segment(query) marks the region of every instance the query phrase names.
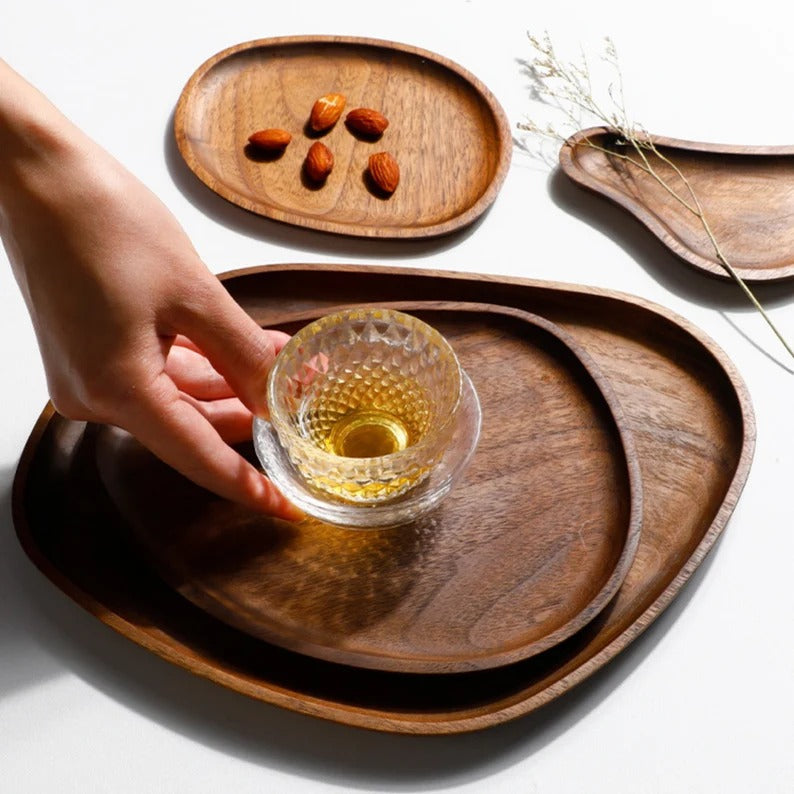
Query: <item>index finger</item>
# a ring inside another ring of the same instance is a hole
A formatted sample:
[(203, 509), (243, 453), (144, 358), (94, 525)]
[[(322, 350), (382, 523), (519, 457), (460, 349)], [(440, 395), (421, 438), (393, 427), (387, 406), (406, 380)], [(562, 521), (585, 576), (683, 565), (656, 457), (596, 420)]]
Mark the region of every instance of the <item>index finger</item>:
[(223, 497), (246, 506), (255, 511), (294, 521), (303, 518), (303, 513), (289, 502), (265, 476), (224, 442), (210, 422), (192, 405), (181, 398), (174, 384), (169, 381), (159, 388), (141, 396), (134, 408), (125, 415), (124, 427), (156, 456), (195, 483)]

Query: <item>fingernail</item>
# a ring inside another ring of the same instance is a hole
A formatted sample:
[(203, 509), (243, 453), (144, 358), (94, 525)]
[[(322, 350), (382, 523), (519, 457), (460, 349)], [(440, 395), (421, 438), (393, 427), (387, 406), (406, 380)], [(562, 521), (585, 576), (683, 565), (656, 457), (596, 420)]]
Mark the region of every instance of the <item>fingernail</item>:
[(257, 418), (265, 420), (269, 419), (269, 412), (267, 402), (258, 400), (251, 406), (252, 412)]

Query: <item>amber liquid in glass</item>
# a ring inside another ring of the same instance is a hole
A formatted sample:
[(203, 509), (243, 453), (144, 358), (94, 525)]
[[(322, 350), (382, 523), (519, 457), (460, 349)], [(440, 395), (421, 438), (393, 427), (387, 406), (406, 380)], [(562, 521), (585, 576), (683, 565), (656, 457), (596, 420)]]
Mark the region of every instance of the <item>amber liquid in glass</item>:
[[(373, 388), (362, 400), (360, 383), (329, 384), (305, 411), (301, 424), (311, 440), (323, 450), (337, 456), (351, 458), (377, 458), (399, 452), (419, 442), (428, 431), (432, 410), (426, 391), (412, 379), (401, 376), (393, 379), (383, 389)], [(406, 473), (395, 471), (395, 478), (386, 485), (382, 482), (359, 482), (352, 480), (333, 484), (322, 478), (315, 478), (315, 484), (342, 497), (369, 497), (382, 493), (384, 489), (396, 491), (417, 480), (426, 473), (427, 467), (412, 466)]]
[(399, 417), (382, 410), (356, 410), (348, 414), (334, 424), (326, 443), (327, 450), (338, 456), (363, 458), (378, 457), (403, 450), (409, 445), (410, 431)]

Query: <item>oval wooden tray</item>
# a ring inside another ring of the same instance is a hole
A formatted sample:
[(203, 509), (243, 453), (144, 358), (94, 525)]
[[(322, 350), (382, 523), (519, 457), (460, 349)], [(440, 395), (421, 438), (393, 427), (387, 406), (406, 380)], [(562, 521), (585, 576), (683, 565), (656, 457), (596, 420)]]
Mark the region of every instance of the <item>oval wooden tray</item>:
[[(175, 142), (188, 166), (207, 186), (232, 203), (272, 219), (324, 231), (359, 236), (397, 238), (434, 236), (450, 233), (473, 222), (493, 203), (507, 172), (513, 145), (508, 121), (497, 100), (480, 81), (453, 62), (431, 52), (402, 44), (372, 39), (322, 36), (302, 36), (258, 40), (233, 46), (208, 59), (189, 79), (175, 107)], [(378, 142), (358, 139), (345, 127), (344, 116), (321, 140), (333, 150), (336, 166), (321, 188), (302, 179), (302, 163), (315, 136), (305, 130), (313, 101), (331, 91), (347, 96), (346, 111), (356, 107), (372, 107), (385, 114), (391, 123)], [(393, 153), (401, 168), (400, 186), (389, 198), (370, 190), (365, 174), (369, 154), (385, 149)], [(264, 161), (246, 151), (247, 138), (254, 130), (281, 126), (294, 136), (281, 157)]]
[[(490, 668), (526, 659), (561, 642), (590, 622), (609, 602), (625, 579), (636, 550), (641, 528), (641, 486), (636, 452), (611, 387), (585, 351), (552, 323), (518, 310), (481, 304), (400, 302), (385, 305), (412, 313), (439, 329), (450, 341), (478, 391), (484, 415), (480, 444), (462, 480), (432, 516), (410, 525), (375, 531), (352, 531), (310, 520), (294, 525), (255, 516), (188, 484), (121, 431), (101, 428), (96, 437), (97, 469), (107, 491), (156, 569), (185, 597), (227, 623), (282, 647), (335, 662), (390, 671), (448, 673)], [(271, 324), (292, 333), (319, 315), (314, 309), (273, 319)]]
[[(678, 167), (691, 184), (725, 256), (740, 277), (748, 282), (784, 280), (794, 277), (794, 225), (790, 221), (794, 211), (794, 147), (771, 147), (733, 146), (685, 141), (659, 136), (650, 136), (660, 151)], [(611, 200), (631, 213), (676, 254), (692, 266), (709, 275), (731, 279), (719, 262), (701, 223), (652, 177), (638, 168), (582, 141), (589, 140), (606, 149), (614, 148), (617, 136), (605, 128), (592, 128), (576, 132), (560, 149), (560, 163), (564, 172), (576, 183)], [(673, 185), (681, 184), (670, 167), (659, 158), (651, 155), (658, 172)]]
[(437, 675), (375, 671), (319, 660), (268, 644), (215, 619), (166, 586), (128, 539), (129, 527), (99, 479), (95, 450), (98, 428), (64, 420), (46, 408), (25, 449), (14, 483), (13, 512), (18, 536), (29, 557), (64, 592), (113, 629), (169, 661), (248, 696), (314, 716), (383, 731), (437, 734), (483, 729), (530, 713), (594, 674), (635, 640), (673, 600), (719, 538), (749, 474), (755, 436), (754, 418), (746, 388), (729, 360), (709, 338), (668, 310), (632, 297), (598, 289), (523, 280), (380, 267), (283, 265), (230, 273), (224, 281), (235, 298), (264, 326), (287, 310), (318, 310), (348, 302), (412, 301), (418, 294), (429, 300), (482, 301), (519, 308), (550, 319), (573, 336), (596, 362), (616, 392), (638, 453), (643, 485), (643, 529), (634, 561), (616, 597), (600, 615), (570, 639), (532, 658), (493, 670)]

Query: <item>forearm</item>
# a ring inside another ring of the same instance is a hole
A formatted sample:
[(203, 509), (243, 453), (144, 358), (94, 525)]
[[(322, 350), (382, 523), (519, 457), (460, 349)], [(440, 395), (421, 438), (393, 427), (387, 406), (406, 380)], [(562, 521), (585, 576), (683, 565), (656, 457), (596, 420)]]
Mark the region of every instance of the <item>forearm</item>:
[(0, 198), (8, 194), (11, 188), (24, 181), (27, 173), (39, 163), (55, 156), (68, 145), (69, 133), (73, 132), (72, 126), (60, 112), (36, 89), (28, 83), (7, 64), (0, 59)]
[(66, 174), (82, 159), (88, 156), (91, 146), (89, 139), (58, 110), (48, 99), (4, 62), (0, 59), (0, 220), (29, 195), (35, 195), (50, 190), (54, 178), (61, 173)]
[[(0, 237), (32, 315), (37, 312), (37, 302), (33, 293), (32, 268), (41, 274), (50, 273), (46, 278), (60, 277), (63, 259), (94, 244), (81, 223), (83, 215), (101, 215), (105, 205), (123, 191), (118, 187), (120, 167), (114, 168), (112, 158), (65, 117), (48, 99), (0, 59)], [(101, 234), (111, 232), (109, 226)]]

